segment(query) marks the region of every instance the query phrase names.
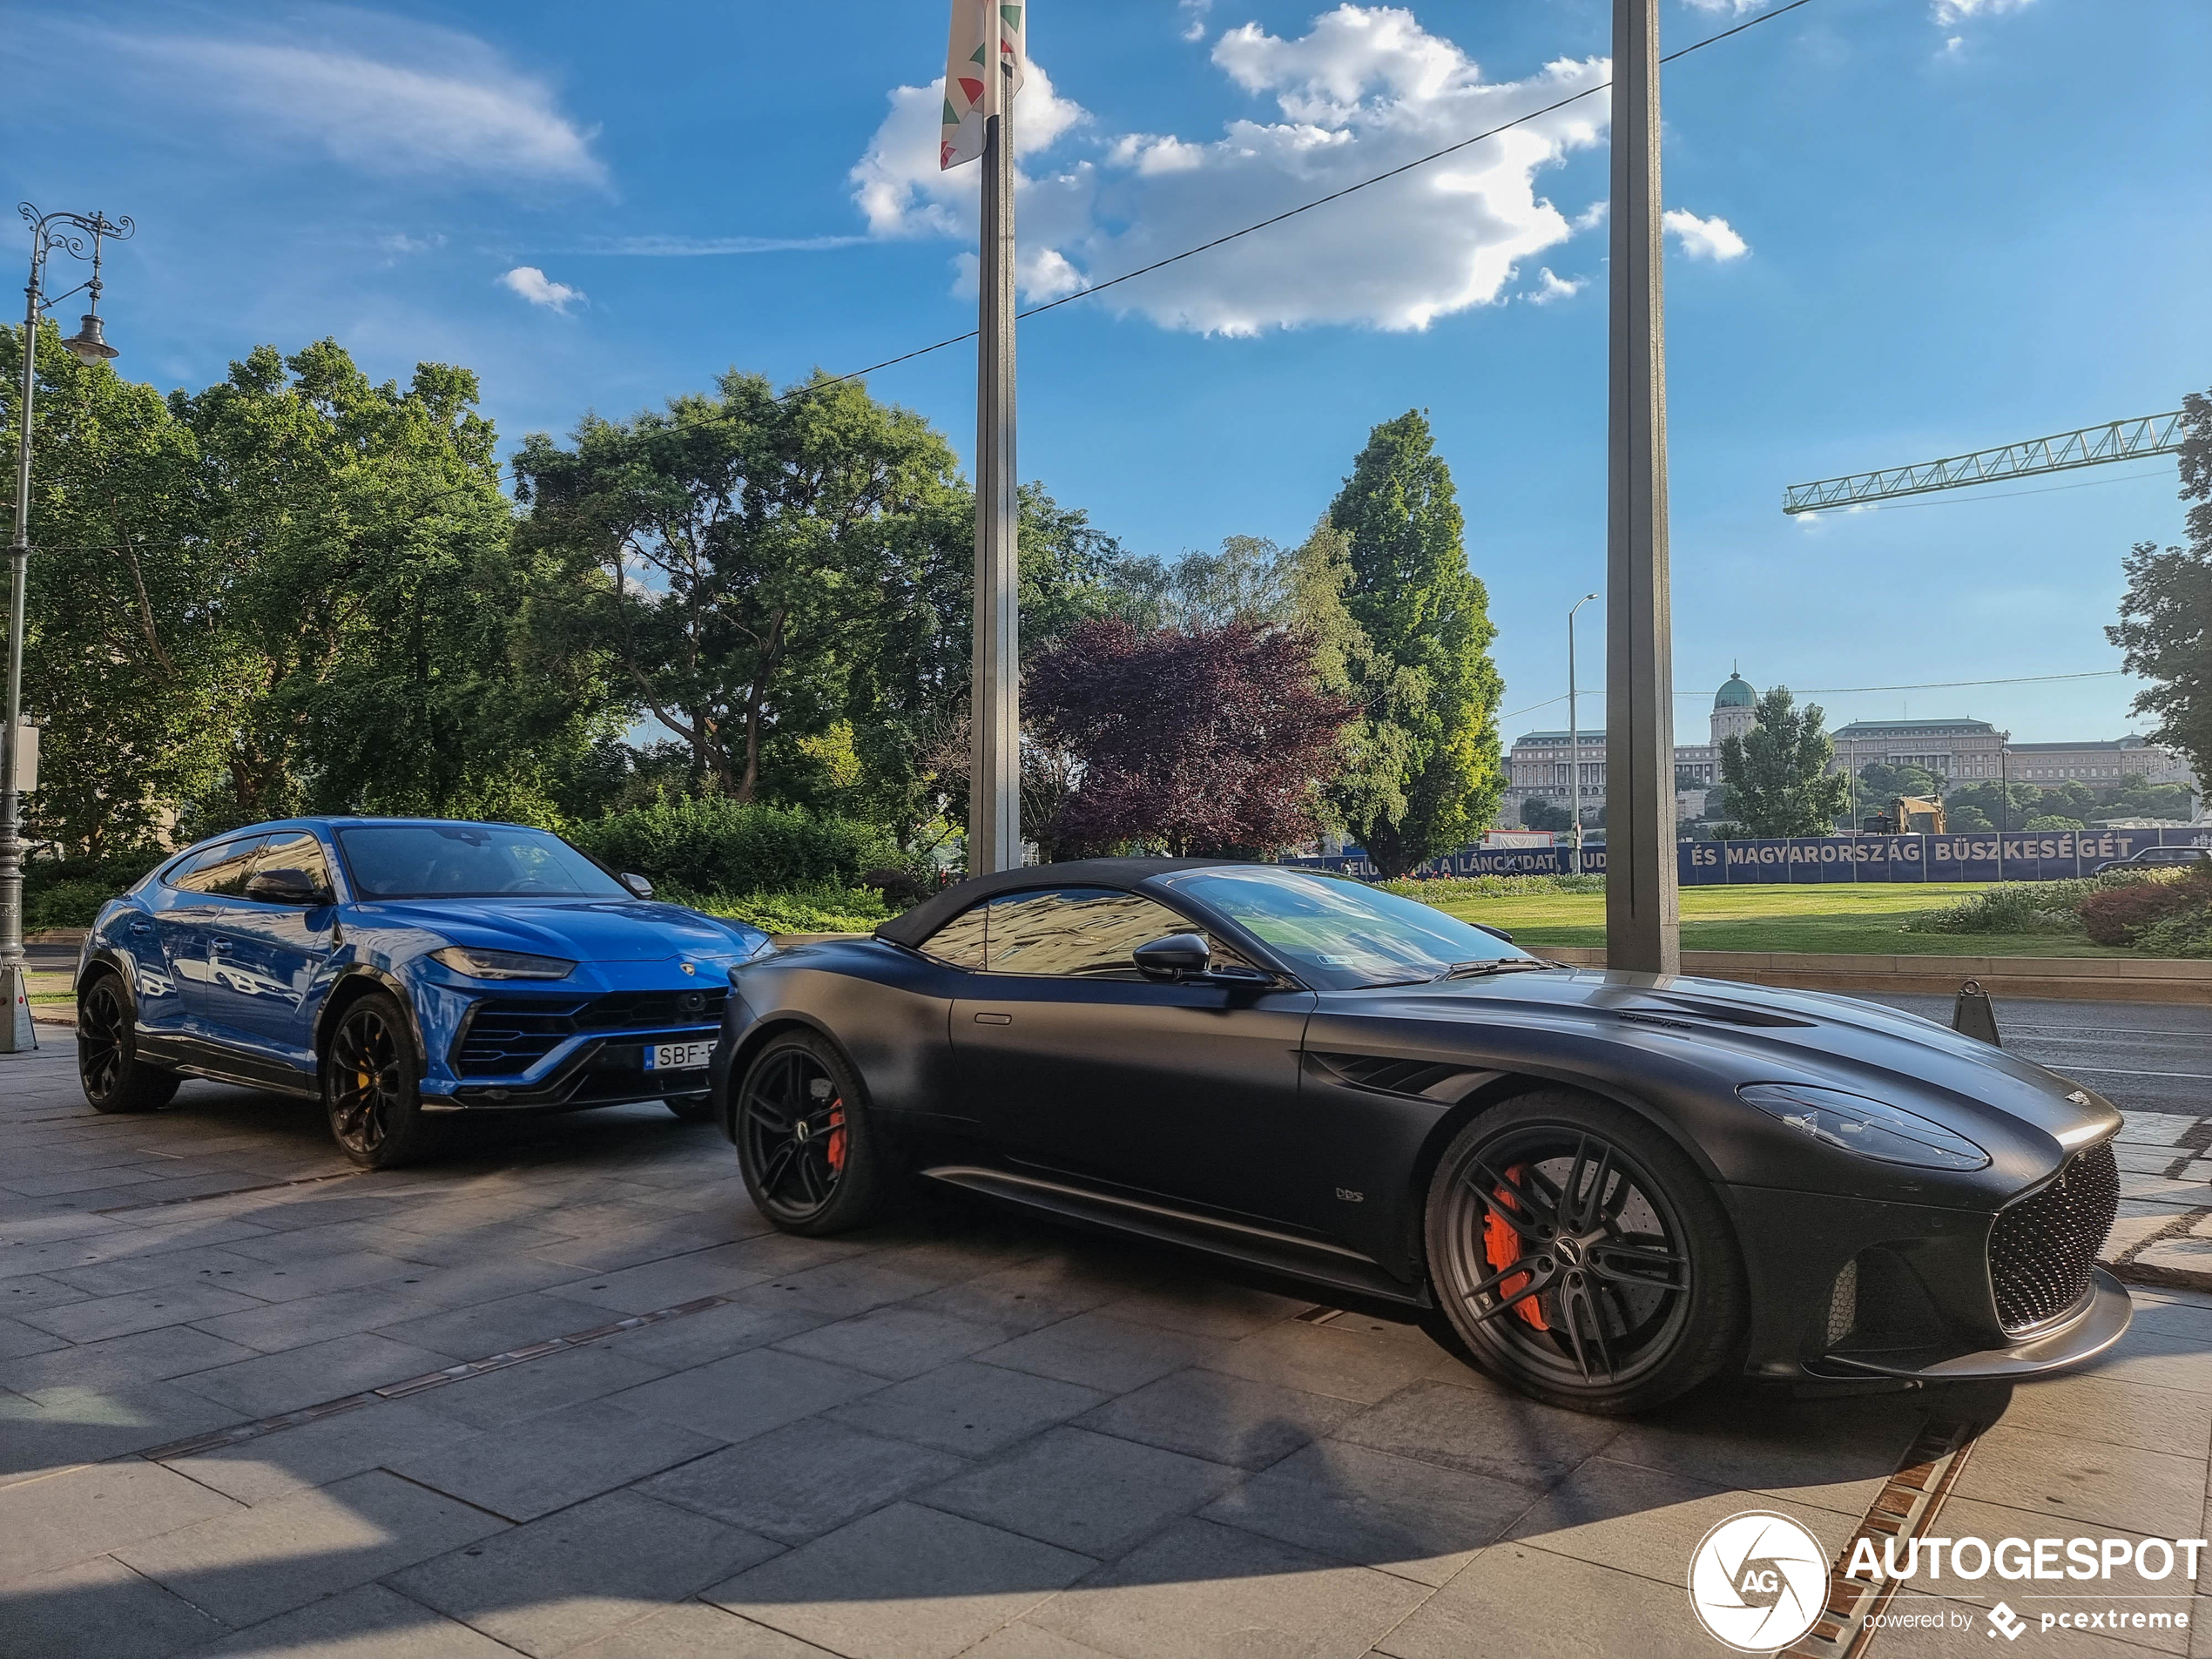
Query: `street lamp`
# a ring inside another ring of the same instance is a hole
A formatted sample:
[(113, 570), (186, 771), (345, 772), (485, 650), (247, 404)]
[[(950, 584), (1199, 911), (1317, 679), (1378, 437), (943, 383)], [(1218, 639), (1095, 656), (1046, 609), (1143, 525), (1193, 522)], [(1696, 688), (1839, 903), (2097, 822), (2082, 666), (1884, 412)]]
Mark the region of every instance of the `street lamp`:
[[(4, 715), (0, 717), (0, 1052), (20, 1052), (37, 1046), (29, 1011), (22, 896), (24, 853), (18, 772), (22, 668), (25, 630), (29, 510), (31, 483), (35, 355), (40, 315), (54, 303), (85, 291), (91, 304), (77, 334), (62, 342), (71, 354), (88, 366), (105, 362), (118, 354), (105, 341), (98, 310), (105, 239), (127, 239), (136, 228), (129, 217), (111, 222), (98, 211), (91, 217), (60, 212), (42, 215), (27, 202), (17, 209), (32, 231), (21, 368), (19, 429), (13, 534), (9, 550), (10, 596)], [(57, 249), (92, 264), (89, 280), (50, 299), (42, 294), (46, 260)]]
[(1575, 618), (1581, 606), (1598, 597), (1594, 591), (1586, 595), (1571, 608), (1568, 618), (1568, 671), (1569, 683), (1571, 813), (1570, 873), (1579, 876), (1581, 873), (1583, 828), (1581, 814), (1581, 766), (1575, 669)]

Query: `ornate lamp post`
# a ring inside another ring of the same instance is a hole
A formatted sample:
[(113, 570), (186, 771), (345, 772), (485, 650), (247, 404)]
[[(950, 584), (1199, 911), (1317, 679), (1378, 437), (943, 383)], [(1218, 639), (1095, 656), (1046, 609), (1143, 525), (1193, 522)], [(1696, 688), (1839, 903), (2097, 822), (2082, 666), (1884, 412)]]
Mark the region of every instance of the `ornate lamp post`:
[[(136, 228), (129, 217), (111, 222), (98, 211), (91, 216), (58, 212), (42, 215), (28, 203), (19, 205), (19, 213), (31, 226), (33, 244), (28, 280), (21, 368), (19, 428), (13, 533), (9, 552), (10, 595), (4, 714), (0, 714), (0, 1053), (36, 1049), (35, 1031), (30, 1019), (22, 903), (24, 848), (18, 772), (22, 667), (25, 629), (30, 495), (31, 484), (35, 355), (40, 315), (51, 306), (80, 291), (88, 293), (90, 307), (78, 333), (62, 344), (86, 365), (105, 362), (118, 354), (105, 341), (98, 310), (105, 239), (127, 239)], [(56, 249), (92, 264), (89, 280), (50, 299), (43, 294), (46, 260)]]

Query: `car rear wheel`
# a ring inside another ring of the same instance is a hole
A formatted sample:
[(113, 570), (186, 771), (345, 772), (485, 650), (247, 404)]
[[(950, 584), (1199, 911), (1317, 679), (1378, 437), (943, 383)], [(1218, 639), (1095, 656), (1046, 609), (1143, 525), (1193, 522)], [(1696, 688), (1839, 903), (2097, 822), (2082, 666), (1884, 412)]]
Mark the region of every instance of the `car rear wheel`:
[(742, 1175), (753, 1202), (775, 1225), (786, 1231), (812, 1236), (840, 1232), (864, 1224), (879, 1213), (885, 1187), (883, 1159), (858, 1076), (836, 1046), (818, 1036), (796, 1033), (771, 1040), (751, 1061), (739, 1087), (733, 1119)]
[(1429, 1267), (1438, 1303), (1480, 1365), (1509, 1386), (1553, 1405), (1604, 1415), (1643, 1411), (1680, 1394), (1717, 1371), (1737, 1339), (1746, 1301), (1743, 1274), (1724, 1214), (1704, 1177), (1662, 1135), (1623, 1109), (1574, 1090), (1554, 1089), (1521, 1096), (1486, 1112), (1455, 1136), (1433, 1174), (1425, 1220)]
[(182, 1080), (175, 1074), (155, 1069), (138, 1057), (135, 1029), (135, 1010), (129, 988), (118, 973), (105, 971), (97, 974), (79, 990), (78, 1016), (78, 1052), (81, 1086), (88, 1103), (104, 1115), (156, 1111), (172, 1101)]
[(364, 994), (345, 1008), (330, 1034), (320, 1066), (322, 1095), (334, 1138), (350, 1162), (366, 1170), (394, 1167), (420, 1157), (429, 1137), (429, 1126), (422, 1119), (418, 1084), (420, 1071), (410, 1029), (398, 1001), (381, 991)]

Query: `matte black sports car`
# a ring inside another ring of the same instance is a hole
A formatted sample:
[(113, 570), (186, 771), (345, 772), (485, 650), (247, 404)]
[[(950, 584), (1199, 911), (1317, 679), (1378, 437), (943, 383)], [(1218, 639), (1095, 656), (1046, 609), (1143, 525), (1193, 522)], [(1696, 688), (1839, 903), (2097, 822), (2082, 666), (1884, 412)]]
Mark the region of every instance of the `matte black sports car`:
[(2127, 1293), (2094, 1260), (2116, 1212), (2115, 1109), (2069, 1080), (1919, 1018), (1837, 996), (1553, 965), (1425, 905), (1309, 870), (1204, 860), (1103, 860), (1035, 867), (967, 880), (861, 939), (811, 945), (735, 968), (713, 1072), (716, 1104), (755, 1202), (786, 1231), (830, 1233), (867, 1221), (905, 1170), (1076, 1221), (1170, 1240), (1341, 1291), (1444, 1313), (1482, 1366), (1537, 1398), (1592, 1412), (1642, 1410), (1726, 1369), (1777, 1379), (2017, 1378), (2089, 1359), (2118, 1339), (2131, 1317)]

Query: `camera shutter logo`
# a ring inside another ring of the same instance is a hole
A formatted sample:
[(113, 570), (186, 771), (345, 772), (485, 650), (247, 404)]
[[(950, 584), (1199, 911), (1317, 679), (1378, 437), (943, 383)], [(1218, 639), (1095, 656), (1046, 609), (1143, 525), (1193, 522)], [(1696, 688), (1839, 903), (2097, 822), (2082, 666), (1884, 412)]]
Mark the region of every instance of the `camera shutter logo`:
[(1775, 1512), (1752, 1511), (1732, 1515), (1710, 1530), (1693, 1554), (1689, 1579), (1689, 1599), (1699, 1621), (1716, 1639), (1743, 1652), (1766, 1652), (1790, 1646), (1811, 1629), (1826, 1602), (1830, 1557), (1819, 1541), (1798, 1522)]

